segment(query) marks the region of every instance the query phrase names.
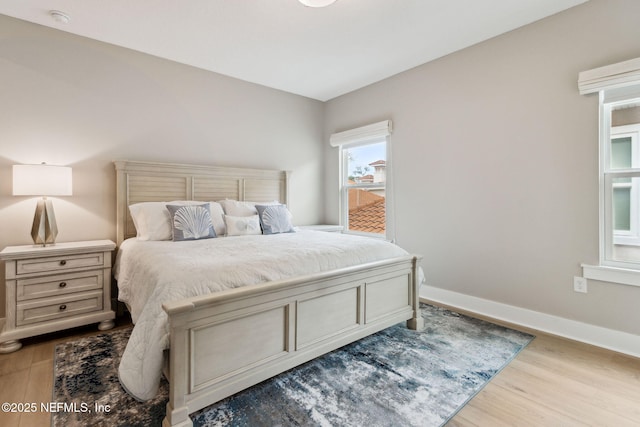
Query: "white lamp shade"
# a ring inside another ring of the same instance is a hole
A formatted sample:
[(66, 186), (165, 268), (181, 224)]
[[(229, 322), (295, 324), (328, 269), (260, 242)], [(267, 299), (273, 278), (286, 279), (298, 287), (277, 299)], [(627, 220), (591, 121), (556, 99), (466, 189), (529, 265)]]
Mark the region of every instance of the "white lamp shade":
[(18, 196), (68, 196), (72, 195), (72, 168), (68, 167), (43, 164), (37, 165), (13, 165), (13, 195)]

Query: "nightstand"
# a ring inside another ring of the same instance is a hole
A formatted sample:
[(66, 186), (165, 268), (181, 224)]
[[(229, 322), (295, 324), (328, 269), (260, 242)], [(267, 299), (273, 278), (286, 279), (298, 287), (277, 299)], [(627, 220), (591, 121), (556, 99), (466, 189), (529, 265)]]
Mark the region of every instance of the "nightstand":
[(21, 246), (9, 246), (0, 252), (0, 260), (5, 260), (6, 272), (5, 276), (6, 294), (6, 319), (0, 319), (0, 353), (8, 353), (20, 349), (22, 345), (18, 339), (98, 322), (98, 329), (107, 330), (114, 326), (115, 313), (111, 309), (110, 289), (111, 285), (111, 261), (115, 243), (109, 240), (79, 242), (59, 243), (48, 246), (25, 245)]
[(298, 228), (302, 229), (303, 230), (313, 230), (317, 231), (334, 232), (338, 232), (338, 233), (342, 232), (342, 231), (344, 227), (340, 225), (321, 224), (319, 225), (313, 225), (299, 226)]

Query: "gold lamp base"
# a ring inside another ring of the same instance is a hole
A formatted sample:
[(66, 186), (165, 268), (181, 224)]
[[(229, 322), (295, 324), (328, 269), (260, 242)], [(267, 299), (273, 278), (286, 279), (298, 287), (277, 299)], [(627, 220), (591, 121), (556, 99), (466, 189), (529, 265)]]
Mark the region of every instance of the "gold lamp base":
[(53, 208), (52, 201), (43, 197), (37, 204), (31, 233), (32, 238), (35, 244), (45, 246), (48, 244), (54, 244), (58, 231)]

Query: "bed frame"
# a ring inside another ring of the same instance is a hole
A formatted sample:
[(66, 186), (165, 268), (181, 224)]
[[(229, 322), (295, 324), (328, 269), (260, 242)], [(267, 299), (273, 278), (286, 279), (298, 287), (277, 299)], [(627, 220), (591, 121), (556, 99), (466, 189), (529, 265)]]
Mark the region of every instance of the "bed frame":
[[(425, 326), (419, 310), (418, 256), (406, 256), (312, 275), (265, 283), (163, 304), (170, 321), (170, 350), (167, 375), (170, 385), (170, 394), (163, 426), (192, 426), (189, 414), (269, 378), (328, 352), (403, 321), (412, 329), (421, 329)], [(116, 161), (117, 181), (117, 244), (136, 234), (128, 209), (129, 204), (146, 201), (194, 200), (203, 201), (230, 199), (260, 202), (278, 200), (288, 204), (289, 172), (280, 171), (128, 161)]]

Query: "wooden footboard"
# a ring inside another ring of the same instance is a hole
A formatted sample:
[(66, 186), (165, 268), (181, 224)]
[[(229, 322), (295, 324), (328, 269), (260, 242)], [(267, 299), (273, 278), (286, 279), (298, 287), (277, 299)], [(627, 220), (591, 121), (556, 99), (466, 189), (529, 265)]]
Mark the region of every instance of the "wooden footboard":
[(418, 257), (407, 256), (314, 275), (267, 283), (168, 303), (163, 306), (169, 317), (171, 339), (169, 368), (170, 397), (163, 426), (192, 426), (189, 414), (269, 378), (321, 355), (405, 320), (410, 329), (421, 329), (424, 325), (419, 311), (417, 267)]

